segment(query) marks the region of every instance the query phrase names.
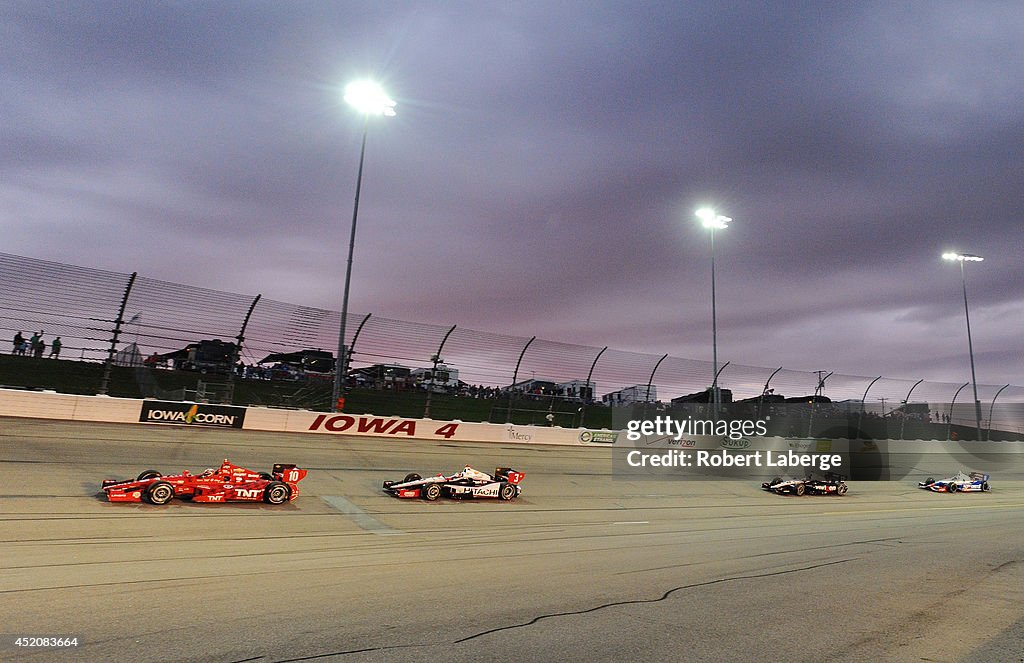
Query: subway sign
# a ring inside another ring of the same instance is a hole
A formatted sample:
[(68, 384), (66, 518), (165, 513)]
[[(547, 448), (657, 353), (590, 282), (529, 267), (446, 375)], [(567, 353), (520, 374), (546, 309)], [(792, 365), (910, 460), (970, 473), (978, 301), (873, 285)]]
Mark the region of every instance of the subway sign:
[(139, 422), (150, 423), (231, 428), (242, 428), (246, 408), (232, 406), (145, 400), (142, 404)]

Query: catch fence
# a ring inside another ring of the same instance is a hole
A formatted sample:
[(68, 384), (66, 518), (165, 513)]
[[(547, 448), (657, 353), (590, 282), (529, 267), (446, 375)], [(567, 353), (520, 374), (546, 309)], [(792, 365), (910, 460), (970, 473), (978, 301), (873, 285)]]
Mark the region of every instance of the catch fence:
[[(203, 339), (220, 339), (240, 345), (239, 363), (255, 367), (272, 354), (317, 349), (336, 352), (341, 313), (335, 311), (148, 278), (142, 275), (111, 272), (0, 253), (0, 332), (11, 340), (18, 331), (27, 338), (39, 330), (48, 344), (58, 335), (62, 339), (61, 359), (139, 365), (149, 356), (171, 353)], [(448, 325), (435, 325), (353, 313), (346, 325), (353, 369), (386, 363), (430, 370), (436, 358), (457, 371), (462, 384), (476, 386), (472, 393), (492, 393), (521, 382), (527, 391), (544, 382), (554, 383), (565, 394), (575, 387), (576, 400), (602, 402), (602, 397), (634, 399), (650, 385), (651, 401), (662, 401), (706, 390), (712, 383), (711, 362), (502, 334)], [(835, 401), (863, 402), (862, 411), (883, 417), (907, 403), (945, 404), (931, 410), (934, 417), (952, 416), (952, 423), (974, 426), (975, 416), (970, 385), (881, 376), (857, 376), (774, 367), (747, 366), (723, 361), (718, 384), (737, 400), (769, 393), (794, 397), (821, 394)], [(1009, 385), (978, 385), (978, 396), (986, 426), (1018, 433), (1024, 432), (1024, 387)]]

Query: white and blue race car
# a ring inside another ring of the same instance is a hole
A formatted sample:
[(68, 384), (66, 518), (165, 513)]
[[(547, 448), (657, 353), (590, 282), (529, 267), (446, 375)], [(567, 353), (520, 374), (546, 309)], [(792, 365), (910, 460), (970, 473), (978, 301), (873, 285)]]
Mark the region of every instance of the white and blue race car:
[(959, 492), (987, 492), (991, 489), (988, 481), (990, 475), (979, 472), (971, 472), (967, 475), (962, 471), (951, 477), (943, 479), (935, 479), (929, 476), (925, 481), (917, 483), (919, 488), (938, 492), (954, 493)]

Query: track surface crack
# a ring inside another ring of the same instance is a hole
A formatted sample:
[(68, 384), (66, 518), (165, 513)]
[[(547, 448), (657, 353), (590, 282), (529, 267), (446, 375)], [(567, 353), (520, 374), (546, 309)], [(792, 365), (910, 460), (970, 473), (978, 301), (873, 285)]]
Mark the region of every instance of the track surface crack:
[(528, 622), (486, 630), (460, 639), (455, 640), (453, 644), (458, 644), (491, 634), (503, 631), (527, 627), (546, 619), (567, 616), (583, 615), (618, 606), (658, 603), (667, 599), (675, 593), (683, 590), (720, 584), (735, 581), (785, 575), (845, 563), (857, 558), (849, 558), (792, 569), (756, 574), (733, 576), (702, 582), (678, 586), (665, 591), (660, 597), (649, 599), (637, 599), (621, 601), (614, 601), (583, 610), (552, 613), (537, 616)]
[(664, 601), (674, 594), (680, 591), (736, 581), (786, 575), (847, 563), (858, 558), (847, 558), (790, 569), (770, 572), (732, 576), (674, 587), (667, 590), (657, 598), (614, 601), (581, 610), (542, 614), (526, 622), (486, 630), (448, 642), (393, 645), (370, 647), (279, 660), (275, 663), (294, 663), (330, 657), (389, 650), (436, 646), (448, 646), (460, 644), (499, 632), (530, 627), (544, 620), (569, 616), (584, 615), (619, 606), (651, 604)]

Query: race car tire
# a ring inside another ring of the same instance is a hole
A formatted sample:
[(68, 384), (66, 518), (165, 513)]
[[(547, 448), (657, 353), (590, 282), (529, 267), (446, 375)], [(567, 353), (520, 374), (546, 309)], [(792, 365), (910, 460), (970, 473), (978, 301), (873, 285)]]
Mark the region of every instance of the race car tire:
[(845, 495), (848, 490), (848, 486), (844, 483), (842, 483), (837, 486), (836, 494), (840, 496)]
[(981, 491), (984, 492), (988, 492), (991, 490), (989, 485), (986, 481), (981, 484)]
[(506, 483), (503, 483), (498, 492), (499, 499), (507, 501), (511, 500), (517, 495), (518, 491), (515, 485)]
[(923, 482), (927, 485), (930, 484), (933, 484), (935, 480), (933, 477), (929, 477)]
[(158, 481), (151, 485), (146, 492), (146, 497), (151, 504), (158, 505), (164, 505), (171, 501), (174, 495), (174, 489), (172, 485), (163, 481)]
[(956, 484), (952, 482), (950, 482), (947, 486), (947, 492), (951, 494), (957, 492), (958, 488)]
[(263, 472), (259, 472), (261, 473), (258, 473), (259, 478), (263, 480), (268, 480), (268, 481), (273, 479), (273, 476), (269, 473)]
[(798, 496), (803, 496), (805, 492), (805, 486), (802, 484), (797, 484), (794, 489), (795, 494)]
[(273, 481), (268, 484), (264, 490), (263, 499), (266, 503), (274, 505), (279, 505), (287, 502), (290, 496), (291, 490), (287, 484), (277, 481)]
[(774, 477), (769, 483), (769, 487), (774, 486), (782, 482), (782, 478), (780, 477)]
[(433, 501), (438, 499), (441, 495), (441, 487), (435, 483), (426, 485), (422, 490), (421, 494), (423, 498), (428, 501)]
[(136, 480), (140, 481), (152, 478), (157, 478), (163, 475), (158, 471), (150, 469), (142, 472), (137, 476)]
[(404, 477), (403, 482), (404, 483), (421, 480), (423, 478), (419, 474), (415, 473), (409, 473)]

